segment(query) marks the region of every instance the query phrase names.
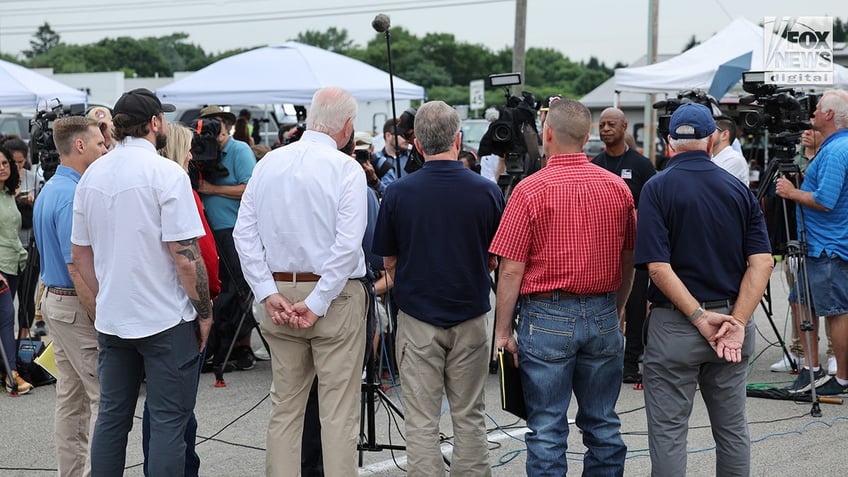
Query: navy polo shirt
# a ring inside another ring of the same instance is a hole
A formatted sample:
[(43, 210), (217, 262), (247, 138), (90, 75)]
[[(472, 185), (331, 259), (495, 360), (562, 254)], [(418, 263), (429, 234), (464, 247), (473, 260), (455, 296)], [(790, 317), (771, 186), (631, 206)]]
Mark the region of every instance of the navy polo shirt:
[(490, 277), (488, 269), (488, 249), (498, 227), (505, 203), (502, 193), (496, 184), (468, 170), (458, 161), (438, 160), (425, 162), (422, 169), (391, 184), (387, 189), (381, 204), (374, 239), (373, 252), (381, 256), (398, 256), (393, 291), (395, 302), (402, 311), (422, 321), (445, 329), (490, 311)]
[[(638, 212), (635, 265), (644, 270), (650, 262), (669, 263), (692, 295), (701, 302), (736, 298), (744, 274), (747, 269), (747, 257), (754, 254), (771, 253), (770, 246), (761, 209), (753, 193), (735, 177), (712, 162), (709, 155), (702, 151), (688, 151), (674, 156), (666, 169), (647, 182), (642, 190)], [(652, 283), (648, 292), (648, 301), (659, 304), (670, 303), (669, 299)]]

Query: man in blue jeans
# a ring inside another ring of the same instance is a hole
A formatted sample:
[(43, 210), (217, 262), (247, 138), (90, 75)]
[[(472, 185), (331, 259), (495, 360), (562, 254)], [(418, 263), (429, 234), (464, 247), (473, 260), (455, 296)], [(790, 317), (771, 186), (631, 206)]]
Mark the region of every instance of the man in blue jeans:
[[(566, 412), (573, 392), (579, 405), (575, 423), (583, 432), (583, 441), (587, 448), (582, 474), (594, 476), (623, 476), (626, 449), (620, 434), (620, 421), (614, 409), (622, 382), (624, 339), (620, 327), (633, 279), (632, 259), (636, 228), (634, 200), (623, 179), (590, 163), (582, 150), (591, 130), (591, 116), (585, 106), (575, 100), (553, 101), (541, 131), (548, 165), (520, 182), (513, 192), (489, 252), (502, 257), (497, 294), (496, 345), (517, 355), (528, 416), (526, 475), (531, 476), (561, 476), (567, 473), (566, 449), (569, 430)], [(521, 305), (517, 344), (513, 336), (512, 315), (520, 295)]]

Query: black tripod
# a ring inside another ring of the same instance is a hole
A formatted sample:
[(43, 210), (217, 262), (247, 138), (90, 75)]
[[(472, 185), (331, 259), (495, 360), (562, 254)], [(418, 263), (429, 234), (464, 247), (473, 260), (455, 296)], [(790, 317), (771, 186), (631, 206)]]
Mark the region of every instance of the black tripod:
[[(360, 426), (360, 441), (357, 447), (359, 454), (358, 466), (363, 466), (363, 456), (365, 451), (378, 452), (385, 450), (405, 450), (406, 446), (390, 444), (377, 444), (375, 431), (376, 409), (375, 404), (378, 398), (382, 404), (386, 406), (389, 412), (393, 412), (402, 419), (404, 419), (403, 412), (381, 389), (377, 371), (377, 353), (371, 352), (371, 341), (367, 339), (368, 355), (366, 363), (366, 379), (362, 384)], [(376, 319), (376, 308), (379, 304), (371, 286), (369, 294), (368, 321), (376, 324), (377, 330), (381, 330), (381, 326)]]
[[(807, 351), (811, 350), (813, 326), (813, 313), (811, 301), (811, 293), (805, 261), (807, 251), (806, 234), (803, 211), (803, 207), (798, 207), (798, 234), (796, 240), (792, 240), (792, 231), (790, 226), (789, 207), (795, 204), (791, 201), (782, 198), (784, 231), (786, 237), (785, 250), (785, 261), (789, 263), (796, 289), (803, 306), (801, 310), (800, 329), (803, 333)], [(792, 181), (796, 188), (800, 187), (801, 175), (800, 167), (793, 160), (794, 144), (790, 149), (786, 144), (777, 147), (777, 157), (770, 162), (764, 174), (765, 178), (761, 183), (756, 197), (761, 198), (765, 196), (770, 186), (780, 175)], [(816, 417), (822, 416), (819, 401), (816, 394), (816, 380), (812, 360), (808, 360), (808, 367), (811, 389), (811, 416)], [(770, 293), (764, 296), (769, 298), (769, 309), (761, 302), (783, 351), (785, 358), (790, 362), (793, 372), (798, 370), (797, 364), (790, 356), (772, 318), (770, 297)]]

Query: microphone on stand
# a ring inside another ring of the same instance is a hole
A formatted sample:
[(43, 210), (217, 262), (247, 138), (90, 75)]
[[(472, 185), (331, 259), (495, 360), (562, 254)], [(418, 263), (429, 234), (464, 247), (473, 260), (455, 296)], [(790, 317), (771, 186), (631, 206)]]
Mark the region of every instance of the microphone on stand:
[(391, 25), (389, 16), (381, 13), (376, 15), (371, 24), (374, 30), (379, 33), (385, 33), (387, 48), (388, 68), (390, 83), (390, 90), (391, 102), (394, 125), (393, 138), (394, 138), (395, 162), (395, 166), (397, 179), (401, 178), (401, 165), (398, 138), (397, 120), (393, 74), (390, 33), (389, 30)]

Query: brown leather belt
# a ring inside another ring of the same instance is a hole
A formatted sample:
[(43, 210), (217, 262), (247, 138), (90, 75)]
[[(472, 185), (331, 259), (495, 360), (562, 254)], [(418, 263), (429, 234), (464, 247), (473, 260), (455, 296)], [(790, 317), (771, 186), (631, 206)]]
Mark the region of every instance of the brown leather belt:
[(286, 282), (316, 282), (320, 280), (321, 276), (308, 272), (273, 272), (272, 274), (275, 281)]
[(559, 298), (577, 298), (585, 295), (574, 294), (561, 289), (544, 292), (533, 293), (527, 295), (530, 299), (534, 299), (549, 300), (553, 298), (555, 292), (559, 293), (558, 294)]
[(77, 292), (72, 288), (47, 287), (47, 291), (50, 293), (61, 296), (77, 296)]

